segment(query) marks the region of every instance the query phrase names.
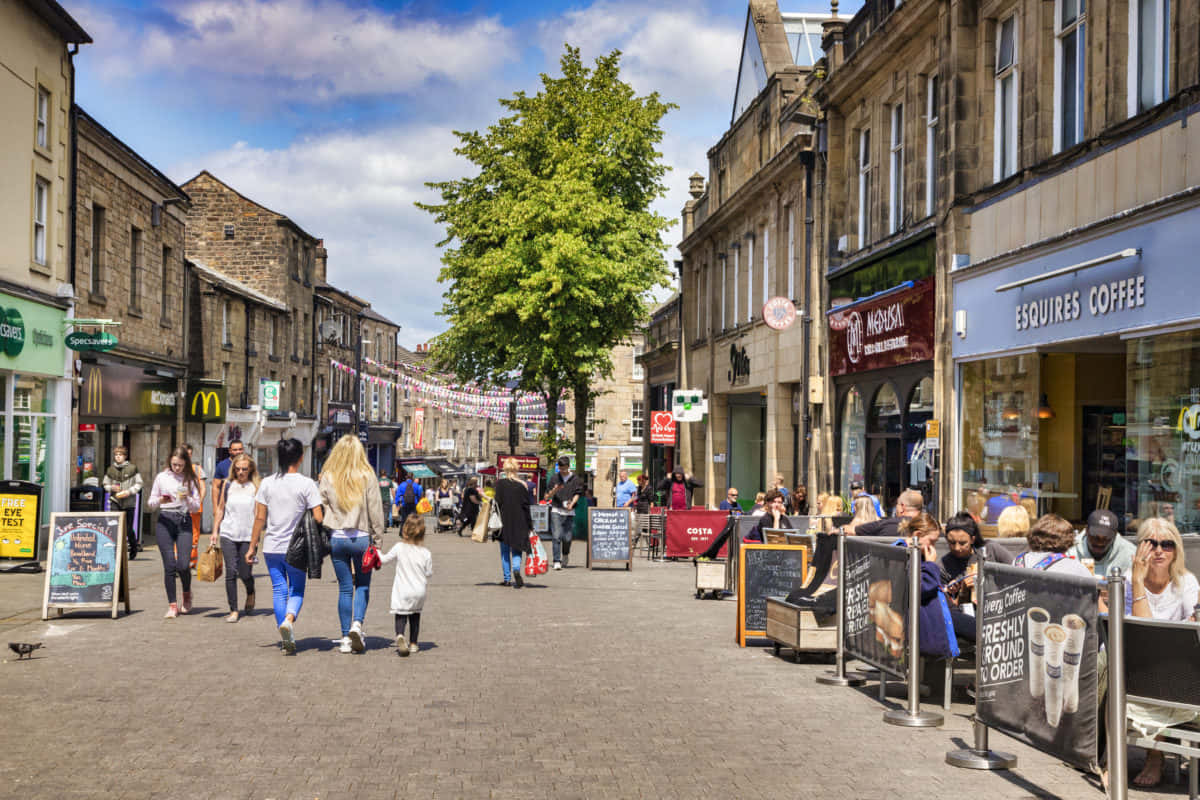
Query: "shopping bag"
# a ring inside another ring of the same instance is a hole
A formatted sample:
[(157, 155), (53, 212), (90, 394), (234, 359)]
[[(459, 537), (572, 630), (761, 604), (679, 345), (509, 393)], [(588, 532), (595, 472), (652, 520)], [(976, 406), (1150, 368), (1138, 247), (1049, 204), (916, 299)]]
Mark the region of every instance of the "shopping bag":
[(480, 512), (477, 517), (471, 536), (472, 541), (483, 543), (487, 541), (489, 536), (488, 520), (491, 501), (485, 496), (482, 501)]
[(220, 551), (211, 546), (198, 556), (196, 576), (199, 581), (214, 582), (223, 575), (223, 557)]
[(427, 514), (433, 511), (432, 505), (428, 498), (423, 497), (418, 503), (416, 507), (418, 514)]
[(537, 545), (538, 560), (537, 561), (537, 569), (539, 575), (544, 574), (549, 570), (549, 562), (545, 548), (539, 538)]
[(540, 540), (537, 533), (531, 533), (529, 538), (530, 546), (530, 550), (529, 554), (525, 556), (523, 567), (524, 574), (529, 577), (533, 577), (539, 574), (539, 564), (538, 564)]

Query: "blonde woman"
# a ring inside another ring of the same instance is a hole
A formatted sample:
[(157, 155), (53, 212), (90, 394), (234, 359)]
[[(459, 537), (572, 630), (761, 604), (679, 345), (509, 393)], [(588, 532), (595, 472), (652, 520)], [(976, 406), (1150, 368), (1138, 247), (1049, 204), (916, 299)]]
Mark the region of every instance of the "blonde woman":
[(331, 530), (331, 557), (339, 586), (338, 612), (342, 635), (339, 651), (343, 653), (362, 653), (366, 649), (362, 627), (369, 598), (371, 572), (362, 570), (363, 555), (372, 541), (378, 541), (385, 529), (382, 501), (375, 475), (369, 463), (363, 446), (356, 436), (346, 434), (335, 444), (320, 476), (319, 485), (324, 511), (324, 522)]
[(237, 581), (241, 578), (246, 590), (245, 613), (255, 608), (255, 587), (252, 573), (253, 567), (245, 557), (250, 545), (255, 513), (255, 499), (260, 481), (255, 463), (244, 453), (233, 456), (228, 478), (222, 481), (215, 500), (213, 531), (217, 532), (224, 560), (225, 586), (230, 612), (224, 621), (234, 623), (239, 621), (237, 601)]
[(858, 526), (862, 524), (875, 521), (879, 519), (878, 513), (876, 511), (874, 501), (872, 497), (866, 495), (862, 495), (855, 499), (853, 503), (853, 517), (850, 523), (846, 526), (845, 530), (847, 535), (855, 535)]
[(997, 520), (997, 537), (1002, 538), (1023, 538), (1028, 535), (1031, 525), (1031, 519), (1026, 509), (1020, 505), (1012, 505), (1005, 508), (1000, 514)]
[(515, 585), (519, 590), (524, 584), (522, 573), (522, 556), (530, 552), (530, 534), (532, 527), (528, 488), (520, 479), (518, 463), (513, 457), (503, 461), (503, 477), (496, 483), (493, 501), (497, 504), (502, 524), (499, 536), (503, 586)]

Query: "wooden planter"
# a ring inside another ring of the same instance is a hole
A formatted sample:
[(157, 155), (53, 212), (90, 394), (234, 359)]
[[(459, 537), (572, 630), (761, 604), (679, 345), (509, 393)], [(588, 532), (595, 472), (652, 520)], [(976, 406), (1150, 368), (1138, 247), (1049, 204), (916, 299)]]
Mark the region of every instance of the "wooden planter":
[(829, 652), (836, 651), (836, 639), (837, 635), (836, 618), (831, 617), (826, 624), (819, 624), (813, 612), (785, 602), (782, 597), (768, 597), (767, 602), (767, 620), (766, 635), (773, 643), (774, 652), (777, 656), (784, 647), (792, 650), (797, 661), (800, 652)]

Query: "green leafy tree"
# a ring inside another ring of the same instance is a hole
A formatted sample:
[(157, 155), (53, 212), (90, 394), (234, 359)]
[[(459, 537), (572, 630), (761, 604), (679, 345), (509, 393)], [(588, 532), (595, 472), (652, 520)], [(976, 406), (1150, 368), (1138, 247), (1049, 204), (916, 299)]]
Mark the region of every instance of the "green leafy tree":
[(657, 147), (663, 136), (660, 121), (675, 106), (662, 102), (656, 92), (640, 98), (620, 77), (620, 51), (598, 58), (592, 67), (583, 63), (578, 49), (567, 46), (560, 62), (561, 76), (541, 75), (542, 87), (535, 96), (520, 92), (499, 101), (507, 114), (484, 132), (455, 132), (461, 143), (454, 151), (477, 168), (473, 176), (427, 185), (441, 193), (441, 204), (417, 203), (446, 228), (440, 280), (447, 285), (442, 313), (451, 327), (433, 343), (434, 363), (464, 379), (496, 383), (518, 375), (521, 389), (542, 394), (549, 419), (546, 442), (556, 456), (557, 399), (564, 388), (574, 394), (576, 459), (583, 464), (586, 440), (586, 415), (596, 378), (612, 375), (611, 350), (648, 317), (650, 291), (669, 282), (662, 234), (673, 222), (649, 210), (651, 203), (665, 193), (663, 165)]

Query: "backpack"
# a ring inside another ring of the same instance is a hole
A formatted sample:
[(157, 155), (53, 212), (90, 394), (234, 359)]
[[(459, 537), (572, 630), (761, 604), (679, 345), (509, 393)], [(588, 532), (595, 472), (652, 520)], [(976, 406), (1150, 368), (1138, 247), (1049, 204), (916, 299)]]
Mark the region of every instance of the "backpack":
[(403, 495), (403, 505), (406, 507), (414, 507), (416, 502), (413, 482), (410, 480), (405, 482), (405, 487)]

